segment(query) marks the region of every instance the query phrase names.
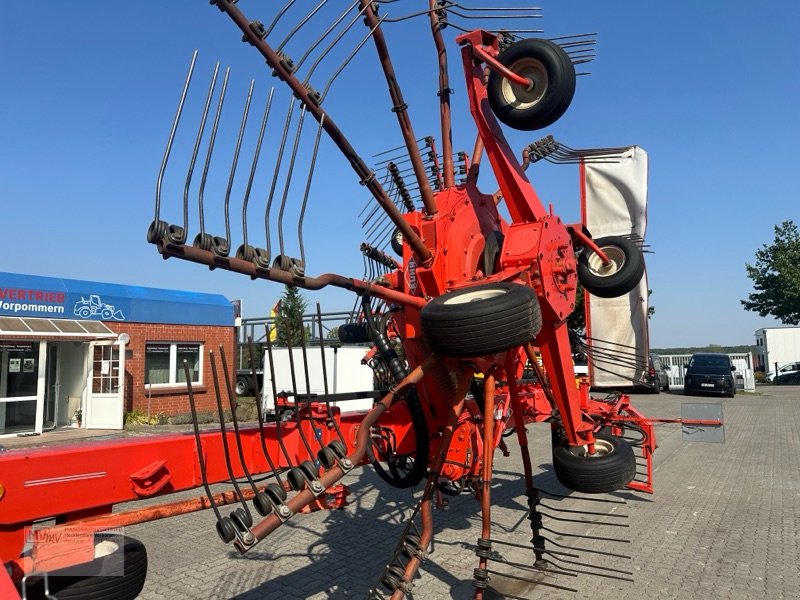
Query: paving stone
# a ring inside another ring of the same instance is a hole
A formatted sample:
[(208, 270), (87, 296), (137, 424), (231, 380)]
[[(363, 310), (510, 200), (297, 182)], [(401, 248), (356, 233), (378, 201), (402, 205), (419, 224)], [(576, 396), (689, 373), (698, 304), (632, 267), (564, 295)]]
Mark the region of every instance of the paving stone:
[[(726, 400), (686, 398), (678, 393), (634, 397), (634, 405), (650, 417), (679, 417), (681, 402), (722, 402), (726, 423), (726, 444), (686, 443), (678, 425), (656, 425), (659, 448), (654, 457), (655, 495), (623, 492), (601, 498), (626, 501), (621, 505), (580, 500), (578, 495), (548, 499), (547, 537), (563, 546), (547, 543), (550, 550), (581, 554), (579, 559), (550, 555), (553, 562), (567, 568), (634, 578), (633, 582), (584, 574), (574, 577), (532, 571), (531, 532), (521, 475), (522, 469), (515, 435), (507, 438), (511, 457), (497, 456), (492, 515), (494, 550), (506, 560), (524, 564), (526, 568), (489, 562), (492, 570), (539, 582), (535, 584), (493, 574), (492, 585), (503, 593), (487, 593), (487, 598), (574, 599), (580, 595), (598, 600), (637, 597), (691, 600), (800, 598), (800, 386), (758, 388), (760, 395), (741, 394)], [(388, 487), (368, 468), (354, 470), (345, 480), (352, 490), (351, 505), (344, 510), (298, 515), (243, 556), (220, 541), (214, 530), (213, 513), (205, 511), (126, 528), (127, 532), (147, 544), (150, 566), (142, 600), (195, 598), (291, 599), (363, 598), (378, 581), (420, 494)], [(479, 505), (467, 494), (450, 499), (450, 510), (434, 512), (435, 540), (433, 550), (414, 581), (412, 600), (458, 600), (473, 597), (472, 571), (478, 565), (474, 550), (481, 528)], [(537, 487), (564, 494), (552, 474), (547, 425), (529, 426), (529, 436)], [(608, 515), (625, 514), (627, 527), (610, 526), (623, 520)], [(628, 560), (601, 554), (610, 552), (633, 557)], [(591, 517), (566, 511), (601, 512)], [(549, 584), (577, 589), (577, 593), (544, 585)]]

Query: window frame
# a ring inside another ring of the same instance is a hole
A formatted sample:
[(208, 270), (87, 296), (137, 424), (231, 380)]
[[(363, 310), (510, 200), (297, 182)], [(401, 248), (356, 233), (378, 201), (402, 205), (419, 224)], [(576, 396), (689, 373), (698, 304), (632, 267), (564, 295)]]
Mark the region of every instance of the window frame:
[[(145, 387), (149, 389), (167, 389), (171, 388), (184, 389), (188, 389), (188, 382), (184, 381), (178, 381), (178, 346), (197, 346), (198, 358), (197, 368), (195, 372), (195, 380), (191, 381), (192, 386), (203, 387), (204, 364), (203, 357), (204, 343), (196, 341), (177, 341), (155, 340), (147, 340), (144, 345), (144, 371), (143, 375)], [(165, 346), (169, 344), (169, 381), (165, 383), (150, 383), (147, 381), (148, 377), (148, 348), (151, 346)]]

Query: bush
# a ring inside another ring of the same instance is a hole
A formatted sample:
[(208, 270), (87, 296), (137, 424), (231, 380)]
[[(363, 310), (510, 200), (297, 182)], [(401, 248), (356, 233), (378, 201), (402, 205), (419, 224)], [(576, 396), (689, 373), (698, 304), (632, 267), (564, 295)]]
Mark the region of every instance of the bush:
[(144, 411), (138, 409), (125, 414), (124, 421), (125, 425), (147, 425), (151, 426), (156, 425), (163, 425), (169, 423), (169, 417), (163, 413), (158, 413), (149, 415)]

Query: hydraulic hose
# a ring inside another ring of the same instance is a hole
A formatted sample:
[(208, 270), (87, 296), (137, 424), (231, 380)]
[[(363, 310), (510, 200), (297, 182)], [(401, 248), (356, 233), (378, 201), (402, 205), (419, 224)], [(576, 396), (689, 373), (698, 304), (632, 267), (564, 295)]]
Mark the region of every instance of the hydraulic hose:
[[(426, 418), (416, 390), (411, 388), (404, 398), (410, 414), (415, 437), (415, 454), (412, 467), (405, 475), (390, 467), (391, 472), (387, 472), (374, 455), (369, 446), (367, 450), (373, 465), (378, 475), (385, 481), (394, 487), (401, 488), (408, 488), (418, 484), (426, 477), (430, 453), (430, 442)], [(377, 325), (371, 310), (369, 295), (365, 294), (362, 297), (362, 308), (371, 337), (378, 353), (388, 368), (395, 382), (401, 382), (408, 374), (408, 369), (392, 346), (386, 334), (386, 326), (389, 318), (386, 314)]]

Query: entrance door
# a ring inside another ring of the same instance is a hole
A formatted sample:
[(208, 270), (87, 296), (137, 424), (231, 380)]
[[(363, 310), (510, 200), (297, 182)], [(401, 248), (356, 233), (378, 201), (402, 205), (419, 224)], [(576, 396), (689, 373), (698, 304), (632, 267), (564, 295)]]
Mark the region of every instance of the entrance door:
[(45, 356), (38, 341), (1, 341), (0, 346), (0, 435), (41, 432), (41, 401), (40, 380), (45, 375), (41, 369)]
[(47, 343), (47, 354), (45, 382), (44, 411), (44, 429), (54, 428), (57, 424), (58, 406), (58, 399), (60, 391), (59, 370), (59, 346), (55, 343)]
[(118, 342), (107, 342), (95, 342), (90, 344), (88, 386), (89, 390), (85, 415), (86, 427), (92, 429), (123, 429), (124, 389), (124, 346)]

